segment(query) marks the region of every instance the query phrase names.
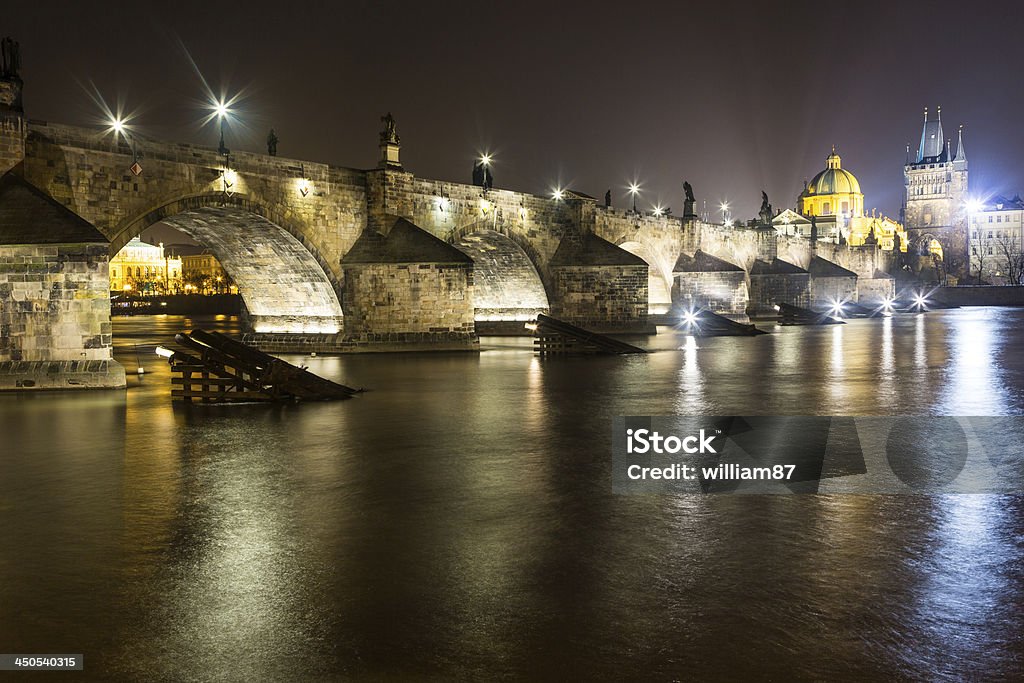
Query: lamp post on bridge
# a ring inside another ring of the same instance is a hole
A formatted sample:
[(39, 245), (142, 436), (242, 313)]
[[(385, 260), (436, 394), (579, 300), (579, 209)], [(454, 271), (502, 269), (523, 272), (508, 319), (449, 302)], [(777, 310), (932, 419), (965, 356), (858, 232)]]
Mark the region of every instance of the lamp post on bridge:
[(226, 157), (230, 154), (230, 150), (226, 147), (225, 140), (225, 122), (230, 111), (224, 101), (220, 100), (215, 103), (214, 108), (215, 114), (219, 120), (220, 136), (218, 151), (219, 154)]
[(639, 192), (639, 185), (635, 182), (630, 184), (629, 188), (629, 192), (632, 197), (632, 211), (634, 214), (638, 213), (637, 206), (637, 196)]

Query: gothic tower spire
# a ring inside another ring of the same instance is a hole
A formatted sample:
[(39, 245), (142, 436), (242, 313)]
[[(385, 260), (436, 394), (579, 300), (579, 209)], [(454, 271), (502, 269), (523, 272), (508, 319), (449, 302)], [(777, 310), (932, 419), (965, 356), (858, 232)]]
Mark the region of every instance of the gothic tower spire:
[(935, 120), (929, 120), (926, 107), (924, 115), (925, 116), (916, 163), (923, 163), (926, 159), (937, 160), (941, 156), (945, 150), (945, 141), (941, 121), (941, 107), (938, 107), (937, 116)]
[(961, 124), (958, 128), (958, 143), (956, 155), (953, 161), (958, 162), (966, 162), (966, 158), (962, 136), (963, 125)]

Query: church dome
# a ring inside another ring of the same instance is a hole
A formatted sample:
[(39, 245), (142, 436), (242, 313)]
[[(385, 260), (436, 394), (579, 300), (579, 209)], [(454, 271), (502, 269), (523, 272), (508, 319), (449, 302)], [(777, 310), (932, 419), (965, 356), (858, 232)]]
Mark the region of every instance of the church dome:
[(834, 150), (826, 159), (827, 165), (826, 169), (817, 174), (808, 184), (805, 195), (825, 195), (849, 193), (861, 194), (859, 182), (853, 174), (841, 168), (841, 160)]

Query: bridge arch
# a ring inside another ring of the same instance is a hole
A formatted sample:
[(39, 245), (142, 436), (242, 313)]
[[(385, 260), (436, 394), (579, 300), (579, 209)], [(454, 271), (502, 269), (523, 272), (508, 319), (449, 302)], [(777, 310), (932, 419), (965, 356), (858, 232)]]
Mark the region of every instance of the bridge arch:
[(533, 319), (540, 312), (547, 312), (549, 308), (548, 288), (537, 265), (537, 256), (529, 242), (501, 226), (488, 222), (474, 224), (452, 230), (447, 237), (447, 241), (474, 260), (474, 302), (476, 321), (524, 321)]
[(919, 237), (917, 246), (918, 254), (923, 257), (937, 256), (942, 261), (944, 257), (944, 251), (941, 240), (937, 236), (930, 233), (924, 233)]
[(110, 240), (109, 256), (114, 257), (131, 239), (139, 236), (152, 225), (188, 211), (194, 211), (208, 207), (217, 208), (232, 207), (266, 219), (295, 238), (309, 253), (316, 261), (329, 281), (339, 299), (342, 289), (342, 283), (331, 264), (310, 241), (305, 235), (288, 221), (282, 213), (272, 207), (236, 194), (229, 196), (222, 193), (207, 193), (184, 195), (170, 199), (154, 208), (123, 222), (113, 229), (112, 233), (107, 235)]
[(671, 265), (666, 265), (653, 248), (641, 242), (628, 240), (620, 243), (617, 246), (643, 259), (648, 265), (648, 304), (649, 312), (653, 314), (659, 314), (668, 312), (672, 304), (672, 290), (673, 278)]
[(342, 331), (343, 313), (335, 284), (310, 249), (284, 228), (252, 210), (242, 202), (219, 205), (204, 204), (194, 197), (170, 203), (130, 222), (116, 234), (111, 247), (118, 249), (154, 223), (161, 222), (184, 233), (210, 250), (236, 284), (248, 314), (248, 325), (257, 333), (306, 333), (334, 334)]

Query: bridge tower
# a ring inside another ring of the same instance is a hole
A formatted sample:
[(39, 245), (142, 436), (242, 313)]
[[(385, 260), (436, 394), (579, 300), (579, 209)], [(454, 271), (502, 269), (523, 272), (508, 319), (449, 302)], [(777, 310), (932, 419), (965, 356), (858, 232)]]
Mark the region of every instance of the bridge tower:
[(935, 118), (930, 119), (926, 108), (920, 142), (916, 155), (908, 155), (904, 170), (905, 184), (903, 219), (910, 242), (910, 249), (930, 262), (932, 255), (941, 257), (948, 275), (967, 276), (968, 260), (968, 233), (966, 205), (968, 189), (968, 167), (961, 132), (958, 137), (956, 153), (952, 150), (951, 141), (944, 136), (940, 107)]

